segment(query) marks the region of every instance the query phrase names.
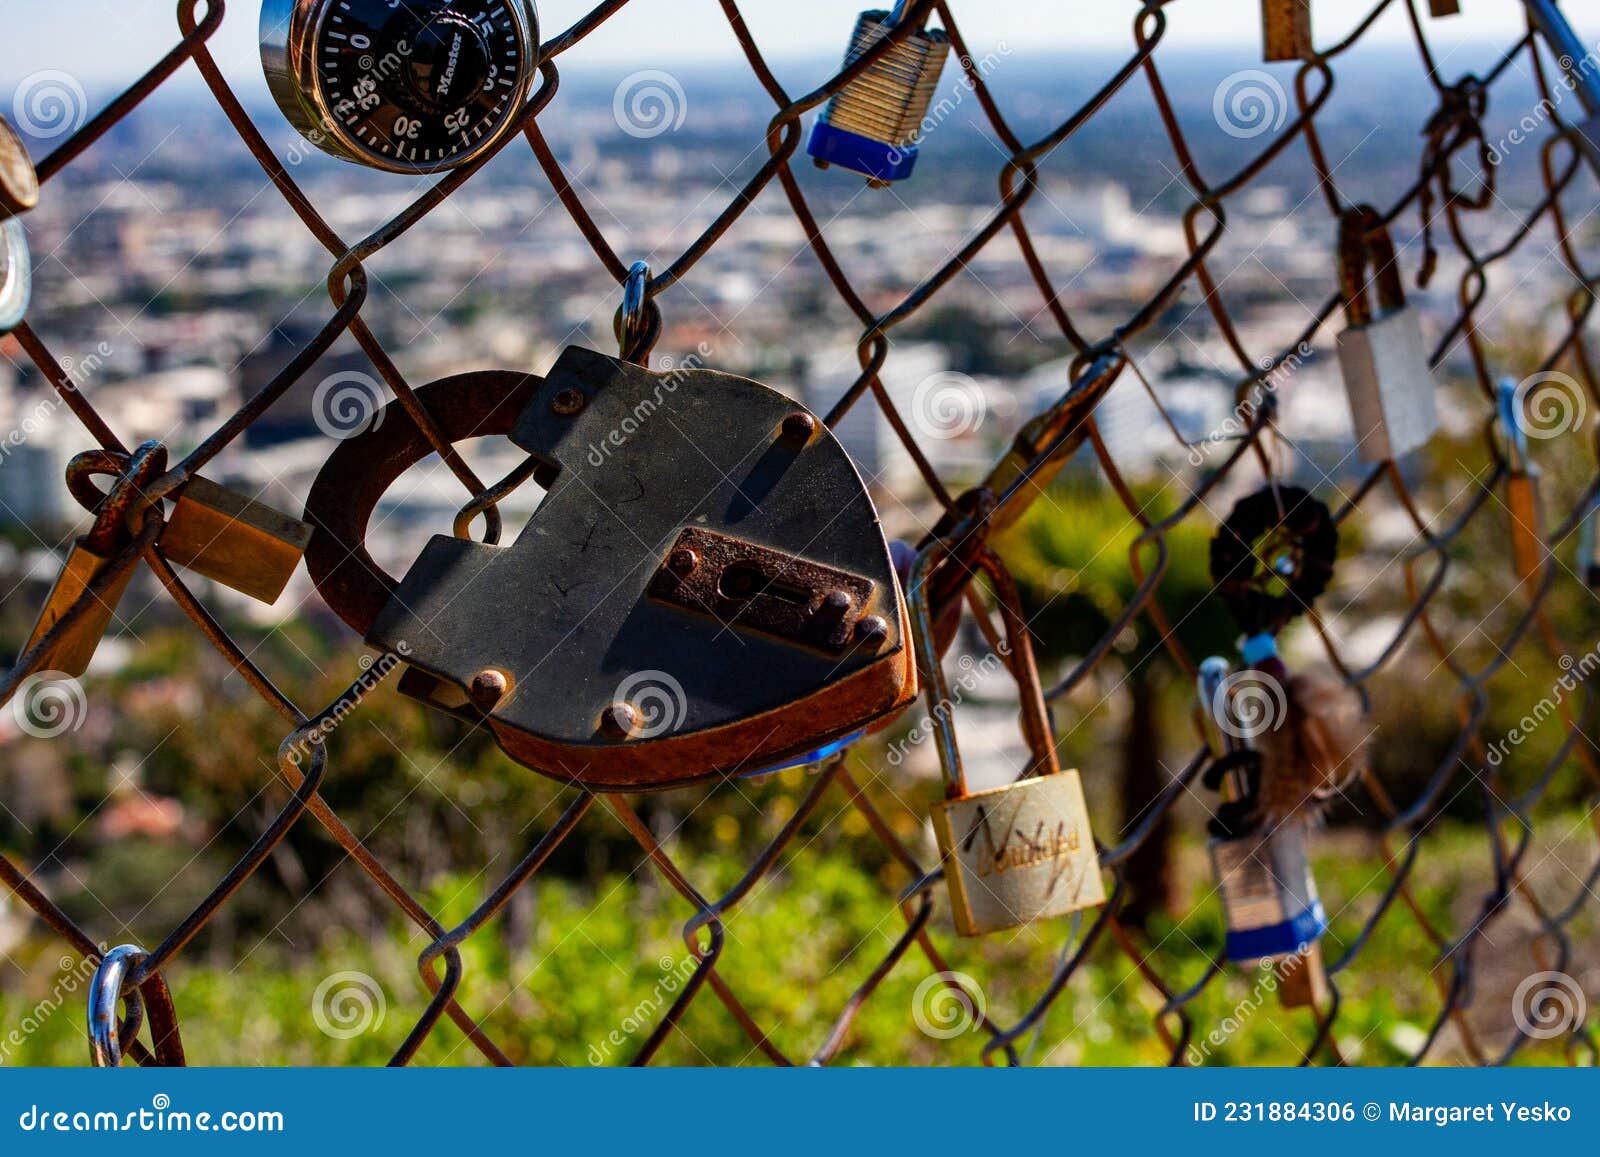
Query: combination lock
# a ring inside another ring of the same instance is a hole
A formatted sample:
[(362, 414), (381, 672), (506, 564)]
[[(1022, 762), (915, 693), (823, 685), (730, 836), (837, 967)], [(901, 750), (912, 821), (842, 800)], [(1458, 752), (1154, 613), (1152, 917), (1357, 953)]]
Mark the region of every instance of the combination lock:
[(533, 0), (264, 0), (261, 19), (261, 52), (268, 83), (281, 110), (306, 140), (333, 155), (382, 170), (404, 173), (430, 173), (458, 167), (485, 153), (515, 129), (538, 67), (538, 26)]

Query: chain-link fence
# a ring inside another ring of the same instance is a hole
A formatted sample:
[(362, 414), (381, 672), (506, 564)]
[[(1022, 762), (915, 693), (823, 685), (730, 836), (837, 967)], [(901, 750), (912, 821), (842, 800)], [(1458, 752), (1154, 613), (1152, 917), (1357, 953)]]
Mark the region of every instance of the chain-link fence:
[[(806, 94), (786, 91), (732, 0), (720, 3), (733, 36), (773, 104), (763, 163), (684, 250), (649, 276), (644, 296), (655, 318), (760, 197), (782, 197), (803, 231), (806, 246), (858, 324), (859, 374), (826, 414), (831, 426), (856, 407), (880, 407), (945, 517), (925, 529), (969, 564), (990, 547), (984, 502), (940, 475), (881, 382), (898, 328), (918, 316), (990, 249), (1014, 246), (1037, 289), (1040, 313), (1079, 380), (1161, 396), (1143, 380), (1137, 339), (1172, 327), (1172, 311), (1206, 314), (1236, 360), (1235, 428), (1196, 443), (1171, 423), (1176, 455), (1195, 464), (1184, 502), (1154, 517), (1095, 421), (1102, 387), (1070, 393), (1053, 430), (1001, 500), (1019, 507), (1050, 500), (1034, 473), (1085, 446), (1100, 486), (1116, 496), (1138, 529), (1128, 560), (1134, 594), (1044, 695), (1057, 706), (1115, 667), (1111, 659), (1135, 623), (1153, 624), (1162, 654), (1192, 681), (1198, 668), (1159, 605), (1174, 535), (1198, 527), (1208, 536), (1227, 510), (1211, 500), (1247, 471), (1273, 478), (1290, 439), (1280, 427), (1276, 385), (1344, 323), (1332, 252), (1328, 288), (1301, 333), (1277, 349), (1249, 348), (1230, 312), (1219, 255), (1233, 203), (1289, 150), (1304, 150), (1330, 218), (1372, 230), (1421, 221), (1426, 275), (1442, 249), (1460, 258), (1459, 307), (1431, 354), (1435, 365), (1467, 353), (1490, 468), (1453, 479), (1458, 505), (1448, 519), (1417, 498), (1405, 472), (1391, 461), (1372, 466), (1353, 487), (1315, 478), (1341, 527), (1355, 531), (1373, 511), (1403, 522), (1402, 545), (1364, 589), (1403, 603), (1392, 637), (1367, 664), (1348, 664), (1335, 634), (1312, 613), (1328, 661), (1353, 688), (1372, 693), (1407, 650), (1432, 662), (1426, 693), (1453, 701), (1460, 723), (1449, 752), (1404, 799), (1374, 770), (1348, 795), (1382, 817), (1382, 849), (1358, 932), (1329, 953), (1330, 996), (1304, 1018), (1279, 1020), (1307, 1061), (1339, 1062), (1340, 988), (1373, 942), (1408, 922), (1437, 995), (1431, 1024), (1405, 1049), (1416, 1062), (1436, 1058), (1448, 1029), (1451, 1055), (1482, 1064), (1510, 1060), (1539, 1028), (1504, 1015), (1506, 1033), (1486, 1040), (1466, 1015), (1485, 957), (1516, 950), (1553, 975), (1573, 970), (1571, 927), (1593, 897), (1600, 856), (1556, 892), (1529, 887), (1536, 807), (1556, 793), (1576, 793), (1577, 808), (1542, 817), (1545, 824), (1591, 823), (1600, 773), (1584, 723), (1587, 691), (1550, 708), (1564, 739), (1552, 763), (1514, 776), (1515, 754), (1494, 750), (1484, 722), (1518, 653), (1537, 652), (1570, 671), (1588, 648), (1561, 634), (1545, 611), (1560, 590), (1583, 589), (1591, 575), (1576, 572), (1572, 545), (1600, 488), (1600, 475), (1546, 511), (1543, 558), (1534, 576), (1474, 564), (1474, 581), (1498, 592), (1494, 621), (1461, 626), (1441, 612), (1464, 568), (1459, 545), (1509, 517), (1502, 493), (1514, 468), (1494, 431), (1499, 376), (1555, 375), (1572, 384), (1560, 451), (1587, 460), (1592, 426), (1581, 419), (1597, 392), (1585, 328), (1596, 278), (1580, 262), (1580, 242), (1592, 237), (1593, 185), (1575, 141), (1562, 74), (1531, 32), (1510, 44), (1486, 73), (1447, 79), (1429, 49), (1429, 18), (1415, 0), (1388, 0), (1297, 68), (1282, 124), (1249, 136), (1254, 153), (1233, 172), (1203, 174), (1162, 77), (1170, 1), (1151, 0), (1131, 19), (1132, 50), (1096, 93), (1032, 141), (1014, 131), (962, 35), (961, 4), (919, 0), (911, 15), (938, 15), (961, 67), (956, 81), (976, 100), (998, 146), (994, 208), (955, 253), (888, 309), (876, 310), (853, 282), (792, 169), (807, 118), (872, 61), (871, 54)], [(747, 873), (719, 896), (696, 887), (694, 865), (676, 862), (627, 796), (572, 791), (567, 807), (465, 919), (447, 928), (318, 795), (337, 769), (318, 729), (355, 706), (382, 680), (365, 672), (328, 708), (305, 712), (200, 603), (157, 546), (161, 498), (180, 489), (280, 399), (345, 334), (351, 335), (460, 484), (466, 509), (490, 514), (503, 491), (475, 475), (364, 319), (369, 261), (446, 203), (490, 158), (450, 173), (367, 237), (348, 239), (331, 226), (248, 115), (207, 47), (226, 17), (223, 3), (183, 0), (172, 52), (37, 165), (44, 189), (190, 62), (276, 190), (330, 257), (327, 322), (291, 362), (180, 462), (137, 460), (49, 347), (49, 317), (31, 317), (14, 336), (119, 474), (148, 466), (139, 489), (138, 533), (95, 578), (59, 627), (65, 632), (141, 560), (210, 643), (286, 722), (279, 770), (294, 791), (239, 861), (161, 942), (126, 965), (125, 993), (139, 992), (159, 1038), (153, 1051), (128, 1037), (129, 1053), (142, 1063), (178, 1057), (164, 975), (298, 824), (320, 825), (429, 942), (418, 963), (433, 996), (393, 1056), (405, 1064), (433, 1033), (458, 1031), (492, 1063), (508, 1059), (472, 1012), (472, 977), (459, 952), (589, 823), (596, 804), (612, 813), (691, 912), (683, 928), (695, 967), (651, 1027), (634, 1059), (650, 1063), (695, 1002), (718, 1002), (769, 1061), (828, 1063), (844, 1050), (859, 1013), (895, 969), (927, 970), (970, 1008), (972, 997), (941, 949), (942, 870), (927, 848), (898, 834), (864, 786), (890, 769), (847, 755), (818, 771), (774, 839), (751, 851)], [(724, 925), (796, 849), (795, 836), (825, 803), (858, 813), (907, 881), (896, 897), (905, 927), (866, 974), (807, 1058), (776, 1039), (781, 1015), (742, 995), (741, 966)], [(1153, 100), (1164, 142), (1152, 132), (1138, 147), (1161, 155), (1184, 198), (1184, 249), (1166, 278), (1109, 328), (1071, 305), (1064, 272), (1037, 248), (1025, 210), (1038, 194), (1041, 166), (1123, 91), (1142, 86)], [(1151, 1031), (1180, 1064), (1215, 1030), (1190, 1008), (1230, 971), (1220, 958), (1196, 976), (1167, 975), (1145, 929), (1124, 918), (1130, 865), (1196, 786), (1210, 756), (1197, 733), (1193, 756), (1099, 854), (1110, 898), (1073, 933), (1062, 921), (1029, 931), (1061, 950), (1053, 967), (1036, 975), (1027, 1008), (1009, 1024), (977, 1014), (985, 1061), (1012, 1061), (1063, 993), (1094, 963), (1112, 966), (1143, 994)], [(1416, 114), (1422, 145), (1414, 182), (1390, 203), (1365, 211), (1360, 158), (1330, 157), (1319, 122), (1345, 57), (1384, 13), (1404, 13), (1437, 104)], [(1480, 796), (1493, 884), (1473, 918), (1441, 926), (1415, 894), (1418, 865), (1439, 810), (1464, 791)], [(555, 94), (562, 64), (629, 1), (610, 0), (548, 41), (522, 126), (501, 148), (527, 146), (600, 265), (622, 286), (631, 268), (548, 142), (537, 117)], [(1484, 328), (1515, 285), (1495, 284), (1496, 273), (1522, 248), (1544, 245), (1571, 289), (1545, 306), (1564, 321), (1535, 357), (1510, 366)], [(1536, 81), (1540, 138), (1505, 157), (1483, 129), (1489, 105), (1509, 76)], [(1495, 173), (1507, 163), (1537, 168), (1543, 196), (1493, 242), (1475, 241), (1474, 215), (1496, 208)], [(76, 952), (98, 960), (102, 935), (71, 920), (20, 865), (0, 857), (4, 883)], [(0, 684), (9, 699), (37, 668), (43, 645), (24, 655)], [(1469, 663), (1465, 635), (1493, 634), (1491, 658)], [(1580, 1015), (1562, 1028), (1572, 1056), (1589, 1041)], [(1217, 903), (1210, 885), (1194, 901)]]

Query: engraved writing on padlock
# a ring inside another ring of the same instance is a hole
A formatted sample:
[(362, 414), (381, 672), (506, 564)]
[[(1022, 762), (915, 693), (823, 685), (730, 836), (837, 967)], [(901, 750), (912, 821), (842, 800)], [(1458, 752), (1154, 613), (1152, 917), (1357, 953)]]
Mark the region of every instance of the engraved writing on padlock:
[(1310, 0), (1261, 0), (1264, 48), (1264, 58), (1268, 63), (1307, 59), (1313, 55), (1312, 30)]
[[(910, 177), (918, 155), (918, 141), (951, 44), (945, 31), (920, 28), (904, 37), (833, 96), (814, 125), (807, 150), (821, 169), (834, 164), (865, 176), (874, 187)], [(900, 0), (893, 11), (869, 10), (860, 14), (843, 64), (848, 67), (897, 28), (907, 2)]]
[(486, 722), (508, 756), (557, 778), (604, 790), (658, 789), (722, 774), (744, 774), (807, 755), (854, 734), (911, 700), (916, 686), (904, 606), (877, 516), (855, 469), (830, 431), (790, 399), (758, 383), (705, 369), (659, 374), (591, 351), (568, 349), (545, 381), (494, 373), (451, 378), (419, 390), (443, 436), (452, 440), (504, 433), (535, 458), (545, 498), (514, 544), (501, 546), (436, 536), (399, 583), (382, 574), (361, 545), (368, 519), (387, 485), (432, 449), (401, 408), (334, 450), (308, 497), (306, 518), (316, 529), (306, 558), (313, 580), (331, 607), (375, 645), (405, 652), (413, 669), (401, 683), (436, 705)]
[(1225, 957), (1233, 963), (1248, 963), (1295, 953), (1320, 938), (1327, 928), (1327, 917), (1306, 857), (1304, 827), (1294, 823), (1283, 823), (1269, 832), (1258, 832), (1231, 840), (1210, 840), (1209, 849), (1219, 883), (1227, 922)]
[(383, 170), (405, 173), (435, 172), (464, 165), (490, 149), (516, 128), (538, 66), (538, 25), (533, 0), (447, 0), (426, 4), (398, 4), (393, 0), (265, 0), (260, 21), (261, 55), (269, 86), (282, 112), (308, 141), (332, 155)]
[(293, 574), (311, 538), (312, 526), (198, 475), (185, 484), (159, 540), (162, 553), (171, 562), (269, 605), (276, 602)]
[(919, 662), (926, 680), (930, 713), (948, 796), (932, 805), (931, 818), (945, 869), (955, 925), (960, 935), (975, 936), (1103, 904), (1106, 898), (1079, 772), (1060, 769), (1017, 592), (1009, 575), (994, 556), (984, 550), (976, 560), (994, 585), (1005, 626), (1010, 666), (1018, 679), (1022, 725), (1031, 753), (1030, 778), (969, 794), (955, 735), (948, 691), (942, 671), (928, 579), (942, 556), (942, 547), (924, 549), (914, 568), (910, 594)]
[[(1341, 221), (1339, 243), (1341, 283), (1349, 325), (1337, 338), (1337, 352), (1350, 405), (1358, 454), (1363, 461), (1380, 462), (1401, 457), (1426, 443), (1439, 428), (1435, 383), (1428, 361), (1418, 314), (1406, 304), (1400, 270), (1386, 229), (1374, 211), (1365, 207), (1348, 212)], [(1369, 271), (1377, 286), (1377, 308), (1373, 310), (1366, 281)]]

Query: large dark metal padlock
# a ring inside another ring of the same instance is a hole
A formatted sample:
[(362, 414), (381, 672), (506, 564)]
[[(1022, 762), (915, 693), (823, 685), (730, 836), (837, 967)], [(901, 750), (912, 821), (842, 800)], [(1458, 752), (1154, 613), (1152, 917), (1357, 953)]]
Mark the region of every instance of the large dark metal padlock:
[(486, 724), (510, 758), (553, 777), (602, 791), (664, 788), (708, 777), (762, 771), (857, 733), (910, 700), (917, 690), (904, 605), (875, 511), (853, 465), (831, 432), (795, 402), (753, 381), (698, 368), (661, 374), (584, 349), (568, 348), (546, 379), (492, 372), (445, 379), (417, 392), (437, 427), (450, 440), (505, 433), (532, 456), (544, 499), (514, 545), (498, 546), (442, 535), (432, 539), (401, 582), (384, 575), (362, 546), (370, 513), (390, 483), (432, 448), (405, 412), (392, 405), (380, 424), (337, 447), (312, 488), (305, 517), (316, 528), (306, 562), (328, 604), (372, 644), (403, 654), (418, 673), (401, 687)]
[[(1339, 239), (1340, 274), (1348, 327), (1337, 336), (1337, 352), (1352, 414), (1357, 451), (1363, 461), (1380, 462), (1401, 457), (1426, 443), (1440, 427), (1434, 382), (1417, 313), (1407, 305), (1399, 266), (1387, 230), (1374, 210), (1364, 207), (1347, 212), (1341, 221)], [(1373, 310), (1367, 283), (1369, 271), (1376, 284), (1377, 309)]]
[(976, 561), (993, 583), (1005, 627), (1008, 663), (1018, 682), (1022, 726), (1033, 758), (1026, 777), (997, 788), (969, 793), (956, 739), (951, 701), (942, 671), (935, 613), (930, 597), (930, 578), (937, 565), (949, 558), (938, 545), (923, 551), (914, 567), (910, 593), (916, 645), (947, 794), (932, 806), (931, 818), (944, 865), (955, 925), (961, 936), (976, 936), (1100, 905), (1105, 901), (1104, 886), (1079, 772), (1060, 768), (1020, 603), (1013, 581), (995, 556), (984, 550)]
[[(919, 28), (899, 41), (833, 96), (814, 125), (807, 150), (821, 169), (834, 164), (866, 176), (875, 188), (911, 176), (918, 154), (918, 141), (951, 44), (945, 31)], [(848, 67), (892, 32), (901, 22), (907, 0), (899, 0), (893, 11), (869, 10), (860, 14), (843, 64)]]
[(462, 166), (483, 154), (516, 129), (539, 62), (538, 22), (531, 0), (265, 0), (260, 21), (261, 56), (268, 84), (281, 110), (307, 141), (333, 155), (392, 173), (428, 173)]

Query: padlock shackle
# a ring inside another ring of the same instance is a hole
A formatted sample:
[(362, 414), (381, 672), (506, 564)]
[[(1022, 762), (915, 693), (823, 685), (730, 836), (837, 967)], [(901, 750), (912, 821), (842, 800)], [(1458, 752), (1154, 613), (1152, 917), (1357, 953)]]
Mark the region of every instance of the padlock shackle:
[(1512, 474), (1519, 477), (1535, 475), (1539, 472), (1531, 458), (1526, 429), (1520, 414), (1519, 384), (1515, 378), (1505, 377), (1498, 382), (1496, 393), (1497, 412), (1503, 432), (1506, 452), (1506, 463)]
[[(1374, 206), (1364, 204), (1355, 206), (1341, 214), (1338, 237), (1338, 254), (1341, 292), (1348, 323), (1352, 326), (1368, 325), (1381, 315), (1398, 311), (1405, 307), (1406, 299), (1400, 270), (1387, 225)], [(1369, 281), (1376, 285), (1377, 311), (1372, 308)]]
[[(907, 594), (917, 661), (922, 673), (929, 718), (948, 798), (963, 798), (968, 794), (965, 773), (952, 718), (953, 707), (942, 665), (929, 586), (930, 575), (951, 556), (943, 543), (934, 543), (921, 551), (913, 567)], [(1032, 758), (1024, 777), (1055, 774), (1060, 770), (1048, 713), (1016, 584), (997, 556), (982, 548), (970, 560), (991, 580), (1004, 625), (1007, 665), (1017, 683), (1022, 730)]]
[[(82, 538), (83, 545), (98, 555), (109, 555), (129, 537), (128, 517), (150, 482), (166, 470), (167, 448), (159, 442), (150, 441), (138, 446), (130, 456), (102, 449), (92, 450), (75, 456), (66, 467), (66, 482), (70, 495), (94, 515), (93, 527)], [(108, 492), (101, 492), (91, 480), (95, 475), (107, 475), (116, 479)]]
[(619, 343), (619, 359), (644, 366), (660, 335), (662, 323), (660, 311), (650, 296), (651, 267), (646, 261), (636, 261), (631, 266), (623, 282), (623, 300), (614, 319), (614, 331)]
[(1557, 60), (1589, 115), (1600, 113), (1600, 79), (1591, 68), (1585, 68), (1583, 64), (1594, 56), (1593, 50), (1586, 46), (1577, 34), (1555, 0), (1524, 0), (1530, 24), (1538, 31)]
[[(890, 28), (896, 28), (900, 26), (905, 17), (906, 9), (914, 5), (918, 0), (895, 0), (886, 20), (885, 25)], [(913, 26), (913, 30), (920, 30), (926, 26), (928, 17), (932, 15), (932, 5), (929, 6)]]

